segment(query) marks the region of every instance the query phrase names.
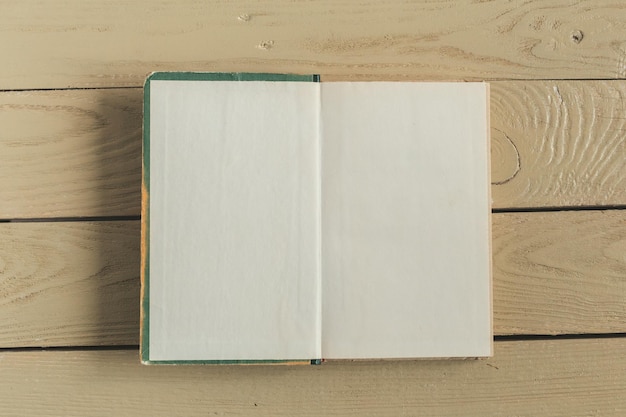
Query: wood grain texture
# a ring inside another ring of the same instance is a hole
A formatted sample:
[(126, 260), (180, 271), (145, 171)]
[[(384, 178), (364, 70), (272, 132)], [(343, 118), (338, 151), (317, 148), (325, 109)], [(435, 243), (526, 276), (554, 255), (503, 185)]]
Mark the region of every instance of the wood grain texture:
[(139, 198), (141, 178), (141, 138), (142, 98), (140, 90), (109, 89), (101, 90), (22, 92), (0, 92), (0, 218), (66, 217), (74, 216), (139, 215)]
[[(140, 215), (142, 93), (140, 89), (96, 89), (92, 90), (0, 93), (0, 184), (0, 218), (129, 215)], [(626, 119), (624, 115), (626, 84), (618, 81), (538, 81), (534, 82), (494, 82), (491, 87), (493, 205), (497, 208), (626, 205)]]
[[(110, 87), (140, 87), (148, 72), (160, 70), (233, 71), (319, 73), (327, 80), (520, 80), (493, 82), (491, 99), (493, 199), (496, 208), (626, 205), (625, 83), (588, 79), (626, 79), (626, 2), (615, 0), (408, 0), (232, 1), (62, 0), (55, 2), (0, 0), (0, 90), (103, 87), (107, 89), (0, 93), (0, 218), (138, 215), (140, 208), (141, 89), (108, 89)], [(626, 338), (605, 339), (496, 342), (494, 358), (482, 361), (338, 363), (315, 367), (141, 367), (137, 351), (0, 351), (0, 416), (282, 415), (626, 416)], [(0, 347), (138, 344), (139, 221), (0, 224)], [(494, 331), (498, 334), (626, 333), (626, 211), (603, 211), (494, 214)]]
[(314, 73), (345, 78), (472, 79), (625, 78), (626, 72), (626, 4), (612, 0), (554, 0), (436, 1), (414, 0), (289, 2), (274, 0), (260, 3), (252, 0), (228, 1), (104, 1), (96, 4), (75, 0), (52, 2), (3, 0), (0, 6), (1, 50), (5, 64), (0, 69), (0, 89), (130, 86), (140, 86), (148, 73), (157, 70), (250, 71)]
[(613, 211), (579, 211), (520, 213), (510, 213), (493, 215), (494, 326), (498, 334), (531, 334), (626, 333), (626, 234), (626, 210)]
[[(0, 347), (138, 344), (139, 331), (139, 221), (126, 222), (18, 223), (0, 224)], [(497, 214), (493, 215), (494, 289), (494, 334), (553, 334), (626, 332), (626, 211), (604, 211)]]
[(108, 222), (0, 223), (0, 346), (108, 345), (138, 342), (139, 288), (139, 222), (135, 221)]
[(496, 342), (494, 358), (482, 360), (454, 361), (393, 361), (342, 363), (327, 363), (320, 366), (141, 366), (136, 351), (0, 352), (0, 400), (4, 415), (71, 416), (219, 416), (223, 415), (288, 416), (502, 416), (623, 416), (626, 411), (626, 373), (626, 338), (579, 340)]
[(594, 81), (574, 82), (549, 82), (498, 82), (491, 85), (492, 161), (492, 197), (496, 208), (525, 207), (626, 205), (626, 83)]

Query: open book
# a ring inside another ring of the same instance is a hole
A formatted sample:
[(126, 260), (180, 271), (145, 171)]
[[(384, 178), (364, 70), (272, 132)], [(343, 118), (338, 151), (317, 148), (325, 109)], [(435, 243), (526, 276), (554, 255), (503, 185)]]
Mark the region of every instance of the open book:
[(318, 76), (222, 73), (154, 73), (145, 85), (142, 263), (142, 327), (141, 356), (143, 363), (315, 363), (323, 359), (431, 358), (491, 356), (492, 349), (491, 308), (488, 83), (320, 82)]

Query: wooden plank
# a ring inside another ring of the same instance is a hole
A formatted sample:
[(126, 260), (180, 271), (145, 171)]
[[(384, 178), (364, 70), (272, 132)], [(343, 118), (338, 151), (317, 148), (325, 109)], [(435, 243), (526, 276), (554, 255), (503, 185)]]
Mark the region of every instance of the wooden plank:
[(626, 366), (626, 338), (605, 339), (499, 342), (495, 344), (495, 357), (483, 360), (341, 362), (312, 366), (145, 366), (139, 364), (138, 351), (37, 351), (0, 353), (0, 399), (4, 414), (26, 416), (78, 415), (83, 416), (148, 416), (161, 415), (184, 416), (230, 415), (285, 416), (368, 416), (391, 415), (450, 416), (581, 416), (586, 415), (623, 416), (626, 411)]
[(139, 253), (140, 233), (138, 221), (106, 222), (3, 223), (0, 228), (0, 346), (100, 345), (138, 343), (139, 289)]
[[(135, 215), (140, 214), (141, 136), (142, 94), (140, 89), (97, 89), (93, 90), (0, 93), (0, 183), (0, 218)], [(491, 94), (493, 205), (497, 208), (525, 207), (626, 205), (626, 120), (623, 116), (623, 99), (626, 95), (626, 83), (614, 81), (556, 82), (492, 82)]]
[(571, 1), (567, 0), (423, 1), (386, 0), (377, 2), (357, 0), (302, 2), (240, 0), (236, 2), (184, 0), (174, 3), (147, 1), (107, 1), (91, 5), (79, 0), (66, 0), (51, 3), (32, 0), (16, 2), (5, 0), (1, 4), (0, 25), (3, 29), (0, 47), (5, 64), (0, 69), (0, 89), (20, 89), (117, 86), (140, 86), (148, 73), (155, 70), (255, 71), (314, 73), (345, 78), (470, 79), (624, 78), (626, 74), (626, 24), (626, 4), (610, 0)]
[(626, 84), (622, 82), (585, 81), (581, 82), (498, 82), (492, 84), (491, 98), (492, 148), (492, 196), (495, 208), (521, 207), (626, 205), (626, 119), (624, 115)]
[(73, 91), (16, 92), (0, 94), (0, 124), (3, 128), (0, 133), (0, 218), (66, 217), (79, 216), (138, 215), (140, 210), (142, 102), (141, 90), (109, 89), (105, 90)]
[[(0, 347), (96, 345), (137, 344), (139, 331), (139, 221), (128, 222), (10, 223), (0, 225)], [(494, 290), (494, 334), (557, 334), (626, 332), (626, 311), (623, 301), (626, 297), (626, 211), (601, 211), (497, 214), (493, 216)]]
[(579, 211), (493, 214), (494, 325), (497, 334), (533, 334), (622, 333), (626, 331), (626, 210), (613, 211)]

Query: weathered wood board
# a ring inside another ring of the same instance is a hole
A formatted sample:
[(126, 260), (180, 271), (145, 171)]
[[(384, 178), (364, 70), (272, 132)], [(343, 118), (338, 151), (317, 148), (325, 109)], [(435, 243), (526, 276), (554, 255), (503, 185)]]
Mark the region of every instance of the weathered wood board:
[[(83, 90), (0, 93), (0, 196), (0, 218), (29, 218), (140, 215), (142, 93), (140, 89), (96, 89)], [(626, 84), (618, 81), (525, 81), (491, 83), (492, 165), (492, 195), (494, 208), (556, 207), (569, 206), (626, 206), (626, 120), (623, 115), (623, 99), (626, 95)]]
[(288, 2), (276, 0), (260, 3), (253, 1), (204, 1), (186, 0), (177, 2), (129, 1), (108, 1), (95, 4), (74, 0), (48, 3), (29, 0), (17, 2), (3, 1), (0, 22), (3, 32), (0, 48), (5, 64), (0, 70), (0, 89), (140, 86), (150, 71), (181, 70), (319, 73), (328, 76), (359, 78), (375, 77), (430, 80), (473, 79), (555, 79), (624, 78), (626, 74), (626, 4), (610, 0), (568, 1), (564, 0), (496, 1), (347, 1)]
[[(138, 344), (139, 329), (139, 221), (134, 221), (105, 222), (6, 223), (0, 225), (0, 328), (0, 347), (117, 345)], [(626, 284), (626, 210), (532, 213), (505, 213), (493, 215), (494, 313), (494, 333), (498, 335), (602, 333), (626, 333)]]
[(486, 360), (410, 361), (328, 363), (318, 366), (145, 366), (139, 364), (137, 350), (105, 351), (50, 351), (0, 352), (0, 404), (5, 415), (147, 416), (164, 415), (187, 416), (227, 415), (236, 416), (405, 416), (487, 416), (623, 416), (626, 410), (626, 359), (623, 353), (626, 348), (626, 338), (603, 339), (496, 342), (494, 357)]

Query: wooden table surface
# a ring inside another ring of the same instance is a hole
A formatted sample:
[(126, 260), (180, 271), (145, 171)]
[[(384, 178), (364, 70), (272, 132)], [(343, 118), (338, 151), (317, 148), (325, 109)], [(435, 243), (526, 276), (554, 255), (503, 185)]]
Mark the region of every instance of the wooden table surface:
[[(614, 0), (430, 0), (240, 1), (213, 0), (147, 1), (0, 1), (0, 340), (0, 416), (209, 416), (214, 415), (321, 416), (625, 416), (626, 408), (626, 81), (626, 3)], [(149, 72), (160, 70), (234, 71), (320, 73), (323, 80), (491, 80), (493, 232), (495, 357), (484, 360), (333, 363), (306, 367), (222, 366), (141, 366), (138, 359), (140, 178), (141, 166), (142, 83)]]

